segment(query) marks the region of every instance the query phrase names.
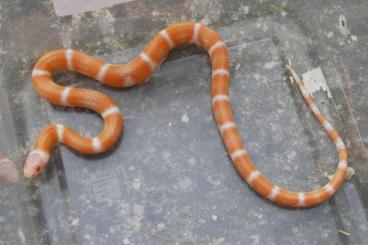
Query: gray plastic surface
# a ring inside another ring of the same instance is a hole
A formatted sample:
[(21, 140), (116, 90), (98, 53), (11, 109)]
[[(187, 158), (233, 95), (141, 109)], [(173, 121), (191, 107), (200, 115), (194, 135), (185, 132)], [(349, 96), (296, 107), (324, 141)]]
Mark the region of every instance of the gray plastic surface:
[[(209, 25), (222, 35), (230, 50), (232, 76), (230, 94), (236, 122), (248, 152), (259, 169), (276, 183), (291, 190), (308, 191), (319, 187), (327, 182), (326, 175), (334, 173), (337, 162), (335, 148), (306, 106), (296, 87), (285, 74), (284, 66), (289, 58), (300, 74), (320, 67), (326, 79), (332, 97), (321, 91), (313, 93), (316, 104), (341, 134), (349, 149), (349, 163), (357, 172), (329, 201), (310, 209), (288, 209), (277, 206), (256, 194), (236, 172), (225, 150), (213, 118), (210, 103), (210, 60), (203, 50), (190, 46), (179, 48), (171, 53), (155, 75), (145, 85), (125, 90), (111, 89), (85, 77), (70, 73), (55, 74), (55, 81), (62, 84), (95, 89), (110, 95), (119, 106), (124, 116), (125, 128), (121, 139), (113, 150), (97, 156), (87, 156), (74, 152), (63, 146), (56, 147), (45, 172), (35, 181), (29, 182), (21, 178), (18, 183), (0, 182), (0, 244), (247, 244), (368, 244), (368, 204), (367, 161), (368, 127), (367, 42), (368, 4), (364, 1), (323, 1), (265, 1), (246, 4), (242, 1), (135, 1), (94, 12), (65, 17), (56, 17), (51, 1), (26, 0), (0, 3), (0, 151), (18, 167), (21, 176), (23, 162), (41, 128), (52, 122), (64, 123), (85, 135), (94, 136), (102, 127), (102, 121), (96, 114), (86, 110), (51, 106), (37, 95), (31, 85), (31, 71), (36, 59), (48, 51), (63, 47), (78, 49), (113, 63), (125, 63), (138, 54), (154, 34), (169, 24), (184, 21), (198, 21)], [(341, 14), (345, 24), (341, 24)]]

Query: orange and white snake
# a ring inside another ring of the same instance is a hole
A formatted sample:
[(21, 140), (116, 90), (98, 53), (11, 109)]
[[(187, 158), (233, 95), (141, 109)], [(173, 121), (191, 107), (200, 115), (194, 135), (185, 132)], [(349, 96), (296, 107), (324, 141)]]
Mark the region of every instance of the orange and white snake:
[(104, 129), (95, 137), (91, 138), (80, 135), (71, 129), (61, 124), (53, 124), (43, 129), (37, 137), (33, 151), (29, 154), (24, 166), (24, 174), (26, 178), (31, 179), (35, 178), (47, 164), (52, 149), (57, 143), (62, 143), (79, 152), (89, 154), (100, 153), (106, 151), (113, 146), (120, 136), (123, 127), (122, 116), (118, 108), (111, 98), (99, 92), (87, 89), (66, 87), (56, 84), (51, 77), (52, 73), (63, 70), (74, 71), (96, 79), (102, 83), (114, 87), (124, 88), (137, 85), (148, 79), (173, 48), (185, 44), (195, 44), (204, 48), (210, 56), (212, 67), (212, 107), (215, 119), (228, 153), (237, 170), (253, 189), (264, 197), (280, 205), (290, 207), (310, 207), (318, 204), (330, 198), (339, 188), (343, 182), (347, 171), (347, 150), (341, 138), (337, 132), (321, 113), (304, 87), (302, 82), (291, 68), (287, 67), (293, 77), (307, 104), (335, 144), (338, 152), (339, 160), (337, 169), (331, 180), (320, 189), (309, 192), (292, 192), (274, 184), (258, 170), (245, 150), (244, 146), (234, 121), (228, 92), (229, 88), (229, 55), (225, 44), (217, 33), (208, 27), (198, 23), (179, 23), (168, 27), (157, 34), (149, 43), (141, 54), (125, 65), (112, 65), (81, 52), (70, 49), (64, 49), (52, 51), (46, 54), (37, 61), (32, 73), (32, 82), (37, 92), (50, 103), (63, 106), (82, 107), (95, 111), (104, 119)]

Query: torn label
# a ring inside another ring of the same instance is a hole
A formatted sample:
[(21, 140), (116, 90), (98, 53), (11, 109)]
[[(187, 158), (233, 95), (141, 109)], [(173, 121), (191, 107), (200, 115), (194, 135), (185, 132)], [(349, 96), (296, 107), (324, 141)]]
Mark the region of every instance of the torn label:
[(303, 82), (306, 89), (313, 98), (313, 93), (314, 93), (321, 90), (327, 92), (328, 97), (331, 98), (331, 93), (328, 87), (326, 80), (320, 67), (314, 69), (303, 74), (302, 75)]

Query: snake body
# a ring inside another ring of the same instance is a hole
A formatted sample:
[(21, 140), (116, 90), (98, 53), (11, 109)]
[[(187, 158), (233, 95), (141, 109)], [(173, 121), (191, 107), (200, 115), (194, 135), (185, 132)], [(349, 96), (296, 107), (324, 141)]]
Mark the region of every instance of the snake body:
[(95, 79), (109, 86), (123, 88), (137, 85), (148, 79), (171, 50), (179, 45), (190, 44), (195, 44), (205, 49), (210, 56), (212, 67), (212, 106), (214, 117), (228, 153), (236, 169), (251, 187), (262, 196), (280, 205), (290, 207), (310, 207), (318, 204), (330, 198), (340, 187), (345, 177), (347, 170), (347, 150), (341, 138), (337, 132), (320, 112), (305, 89), (302, 82), (294, 71), (288, 67), (307, 104), (335, 144), (338, 152), (339, 160), (337, 169), (332, 179), (320, 189), (309, 192), (292, 192), (276, 185), (258, 170), (247, 153), (245, 149), (233, 118), (228, 91), (229, 87), (229, 55), (225, 44), (217, 33), (208, 27), (198, 23), (179, 23), (168, 27), (160, 32), (151, 40), (142, 53), (127, 64), (121, 65), (112, 65), (81, 52), (70, 49), (64, 49), (52, 51), (46, 54), (36, 62), (32, 75), (32, 82), (37, 92), (45, 99), (51, 103), (57, 105), (88, 108), (100, 114), (104, 121), (104, 129), (94, 138), (82, 136), (66, 126), (59, 124), (53, 124), (43, 129), (37, 137), (33, 150), (28, 156), (24, 166), (24, 174), (26, 178), (33, 179), (39, 174), (48, 162), (52, 148), (57, 144), (61, 143), (79, 152), (87, 154), (101, 153), (111, 148), (121, 135), (123, 125), (121, 114), (117, 106), (111, 98), (99, 92), (87, 89), (66, 87), (56, 84), (51, 77), (52, 73), (63, 70), (74, 71)]

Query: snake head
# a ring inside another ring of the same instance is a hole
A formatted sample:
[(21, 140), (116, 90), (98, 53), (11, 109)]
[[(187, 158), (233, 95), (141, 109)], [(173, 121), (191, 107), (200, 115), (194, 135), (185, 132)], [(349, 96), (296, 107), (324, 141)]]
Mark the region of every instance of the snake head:
[(45, 152), (40, 150), (33, 150), (28, 156), (25, 162), (24, 167), (24, 175), (27, 179), (31, 180), (38, 176), (39, 174), (44, 168), (48, 161), (49, 156), (50, 155)]

